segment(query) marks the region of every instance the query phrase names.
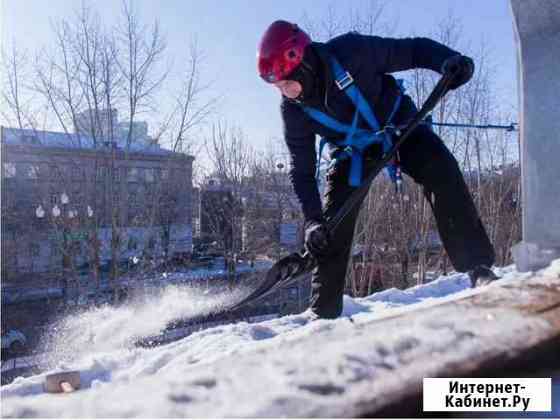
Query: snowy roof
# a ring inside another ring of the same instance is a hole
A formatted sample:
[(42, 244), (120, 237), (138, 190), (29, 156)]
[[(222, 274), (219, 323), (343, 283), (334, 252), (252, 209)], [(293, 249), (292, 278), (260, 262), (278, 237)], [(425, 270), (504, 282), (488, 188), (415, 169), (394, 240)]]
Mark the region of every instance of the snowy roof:
[[(96, 147), (94, 139), (90, 136), (81, 134), (27, 129), (22, 129), (6, 127), (2, 127), (2, 143), (9, 145), (22, 145), (38, 147), (46, 147), (76, 149), (92, 149), (96, 148), (101, 149), (109, 147), (109, 142), (98, 142)], [(156, 143), (147, 144), (143, 143), (132, 143), (127, 149), (132, 152), (166, 155), (174, 154), (174, 152), (162, 148)], [(117, 148), (122, 149), (126, 148), (126, 138), (116, 138)]]
[[(458, 301), (481, 292), (471, 289), (467, 274), (452, 274), (407, 290), (390, 289), (364, 298), (344, 297), (344, 313), (337, 320), (314, 320), (310, 312), (253, 323), (241, 322), (218, 326), (192, 334), (170, 345), (141, 350), (130, 346), (129, 342), (164, 329), (170, 321), (224, 303), (218, 296), (206, 296), (202, 290), (170, 288), (142, 305), (98, 308), (64, 319), (51, 336), (56, 353), (51, 356), (46, 372), (2, 386), (2, 417), (9, 417), (280, 417), (340, 417), (344, 413), (354, 418), (351, 407), (366, 407), (367, 398), (384, 389), (388, 395), (403, 387), (404, 378), (421, 378), (425, 372), (438, 372), (432, 362), (457, 366), (460, 360), (470, 360), (482, 354), (506, 354), (510, 344), (504, 337), (514, 337), (524, 331), (538, 332), (551, 326), (540, 320), (495, 307), (490, 312), (466, 305), (437, 306), (442, 303)], [(62, 370), (80, 370), (85, 387), (62, 402), (60, 395), (43, 393), (45, 374)], [(501, 289), (515, 281), (527, 281), (523, 274), (510, 267), (500, 270), (503, 279), (484, 289)], [(560, 273), (560, 259), (550, 270), (549, 280)], [(414, 317), (404, 318), (396, 316), (418, 308)], [(379, 321), (384, 318), (386, 328), (380, 330)], [(558, 391), (554, 391), (554, 401), (559, 399)], [(553, 415), (560, 413), (556, 403)], [(220, 297), (227, 302), (230, 295)], [(427, 354), (431, 360), (419, 358)]]

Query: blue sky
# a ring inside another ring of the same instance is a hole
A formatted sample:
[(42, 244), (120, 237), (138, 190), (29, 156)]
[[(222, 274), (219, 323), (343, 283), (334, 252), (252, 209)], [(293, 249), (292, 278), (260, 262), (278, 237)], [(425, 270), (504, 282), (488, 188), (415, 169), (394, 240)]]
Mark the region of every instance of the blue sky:
[[(332, 2), (315, 0), (254, 1), (250, 0), (207, 0), (201, 1), (177, 0), (138, 0), (134, 3), (147, 23), (157, 17), (168, 39), (169, 54), (177, 64), (186, 59), (190, 39), (195, 35), (206, 57), (203, 79), (214, 81), (213, 94), (225, 95), (216, 117), (242, 127), (252, 144), (259, 146), (271, 138), (281, 136), (281, 124), (278, 109), (279, 95), (256, 76), (255, 58), (256, 46), (262, 33), (271, 22), (278, 19), (301, 21), (304, 14), (317, 21), (321, 20)], [(443, 20), (451, 12), (462, 21), (463, 38), (475, 46), (485, 43), (489, 49), (496, 69), (496, 82), (505, 101), (513, 106), (516, 102), (516, 60), (513, 31), (508, 0), (471, 0), (467, 2), (451, 0), (386, 0), (386, 19), (399, 19), (395, 36), (430, 35), (439, 21)], [(72, 18), (73, 10), (80, 5), (79, 0), (1, 0), (2, 28), (2, 41), (13, 37), (17, 44), (31, 51), (47, 48), (52, 41), (49, 19)], [(92, 0), (88, 3), (99, 11), (105, 23), (111, 23), (120, 8), (120, 0)], [(369, 2), (346, 0), (334, 9), (342, 14), (345, 7), (362, 8)]]

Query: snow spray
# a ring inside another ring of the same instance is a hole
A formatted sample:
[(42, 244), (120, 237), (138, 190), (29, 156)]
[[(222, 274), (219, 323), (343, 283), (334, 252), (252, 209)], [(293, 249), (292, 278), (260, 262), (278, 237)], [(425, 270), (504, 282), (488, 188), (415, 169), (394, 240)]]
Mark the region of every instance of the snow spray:
[(90, 308), (82, 312), (68, 315), (56, 322), (43, 337), (43, 350), (47, 356), (45, 361), (47, 365), (58, 365), (62, 362), (68, 363), (89, 355), (133, 348), (136, 342), (145, 337), (155, 336), (163, 332), (170, 323), (177, 320), (200, 317), (218, 311), (239, 294), (244, 293), (241, 289), (226, 292), (224, 291), (210, 294), (202, 287), (171, 285), (160, 289), (153, 290), (151, 296), (134, 299), (120, 306), (106, 306)]

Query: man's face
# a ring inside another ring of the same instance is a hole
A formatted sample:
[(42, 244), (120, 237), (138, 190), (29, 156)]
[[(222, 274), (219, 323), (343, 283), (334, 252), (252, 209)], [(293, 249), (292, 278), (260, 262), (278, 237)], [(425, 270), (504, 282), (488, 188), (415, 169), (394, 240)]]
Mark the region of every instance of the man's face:
[(279, 89), (284, 96), (290, 99), (294, 99), (298, 97), (302, 91), (302, 86), (299, 82), (291, 80), (282, 80), (273, 83), (275, 87)]

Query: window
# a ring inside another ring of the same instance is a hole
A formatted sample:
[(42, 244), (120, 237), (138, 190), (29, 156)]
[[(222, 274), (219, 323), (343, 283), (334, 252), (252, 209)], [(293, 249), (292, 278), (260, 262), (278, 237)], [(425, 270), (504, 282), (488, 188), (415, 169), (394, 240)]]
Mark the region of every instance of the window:
[(141, 212), (137, 196), (135, 195), (131, 195), (129, 192), (128, 201), (128, 213), (127, 217), (129, 224), (137, 224), (138, 222), (138, 218)]
[(34, 257), (39, 257), (40, 255), (40, 245), (37, 243), (31, 243), (30, 248), (31, 256)]
[(169, 177), (169, 170), (165, 169), (164, 168), (161, 172), (161, 177), (163, 180), (167, 180)]
[(113, 181), (115, 182), (119, 182), (120, 180), (120, 168), (114, 168), (113, 173)]
[(42, 180), (46, 181), (49, 180), (50, 174), (50, 165), (46, 163), (41, 163), (37, 165), (38, 169), (39, 176)]
[(70, 244), (70, 249), (72, 254), (77, 255), (83, 254), (82, 253), (82, 247), (83, 243), (78, 240), (74, 239), (73, 240)]
[(114, 206), (118, 206), (118, 205), (120, 201), (120, 197), (121, 197), (119, 188), (115, 187), (113, 187), (112, 196), (112, 203), (110, 203)]
[(154, 173), (154, 169), (150, 169), (145, 169), (145, 178), (146, 182), (151, 183), (153, 183), (155, 179)]
[(51, 248), (51, 256), (54, 257), (61, 255), (60, 244), (58, 241), (53, 241), (52, 240), (50, 250)]
[(138, 245), (136, 240), (133, 238), (129, 238), (127, 247), (129, 251), (136, 250)]
[(144, 191), (144, 202), (148, 203), (152, 202), (156, 192), (156, 189), (154, 185), (152, 184), (148, 185), (145, 185)]
[(75, 180), (82, 180), (84, 177), (84, 169), (76, 165), (75, 164), (72, 168), (72, 179)]
[(82, 205), (84, 200), (85, 195), (80, 189), (76, 189), (74, 190), (73, 190), (70, 196), (70, 199), (73, 204), (74, 202), (74, 205)]
[(138, 214), (138, 209), (135, 207), (130, 207), (129, 205), (127, 216), (128, 224), (131, 226), (133, 226), (137, 224), (138, 222), (137, 218)]
[(127, 178), (128, 182), (133, 182), (137, 181), (138, 177), (138, 168), (128, 168), (128, 173)]
[(3, 164), (3, 177), (6, 178), (14, 178), (16, 175), (16, 168), (15, 164), (10, 162), (7, 162)]
[(101, 181), (101, 180), (105, 180), (109, 172), (108, 170), (109, 168), (105, 166), (99, 166), (97, 169), (97, 179)]
[(59, 167), (55, 165), (51, 165), (50, 168), (50, 178), (56, 180), (60, 179), (63, 176)]
[(138, 206), (138, 199), (137, 195), (133, 194), (129, 194), (128, 199), (128, 206), (130, 207), (134, 207)]

